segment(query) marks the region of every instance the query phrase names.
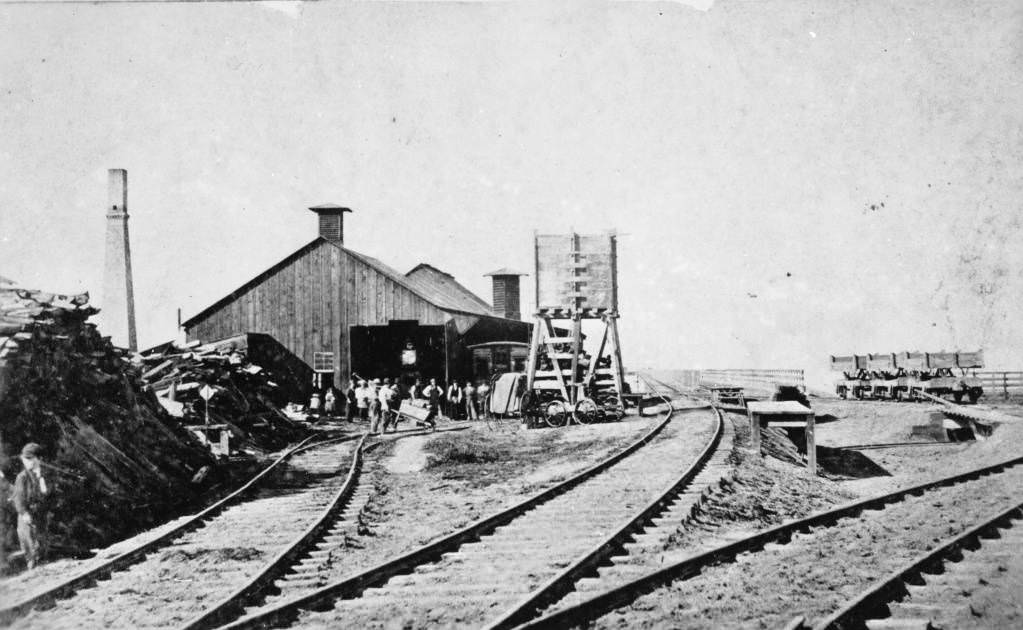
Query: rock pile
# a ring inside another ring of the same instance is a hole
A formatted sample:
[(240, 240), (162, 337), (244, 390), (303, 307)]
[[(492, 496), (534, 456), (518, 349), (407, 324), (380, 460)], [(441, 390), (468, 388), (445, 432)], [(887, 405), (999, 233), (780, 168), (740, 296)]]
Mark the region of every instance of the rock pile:
[(102, 545), (157, 522), (193, 500), (214, 475), (207, 474), (215, 463), (208, 451), (161, 407), (155, 396), (143, 386), (140, 367), (131, 362), (126, 351), (115, 347), (86, 320), (98, 311), (88, 305), (88, 294), (69, 296), (21, 289), (8, 282), (0, 282), (0, 467), (9, 481), (21, 469), (17, 455), (23, 444), (33, 441), (44, 447), (44, 475), (53, 490), (50, 508), (53, 542), (58, 551), (72, 552)]

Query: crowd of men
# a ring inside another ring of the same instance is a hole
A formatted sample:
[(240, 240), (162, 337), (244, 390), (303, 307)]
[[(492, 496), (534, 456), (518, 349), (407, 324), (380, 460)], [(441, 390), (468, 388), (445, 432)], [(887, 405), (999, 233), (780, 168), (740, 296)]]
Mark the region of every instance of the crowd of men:
[(407, 386), (398, 379), (384, 378), (363, 379), (354, 377), (342, 393), (329, 386), (323, 393), (313, 392), (309, 407), (310, 412), (316, 415), (350, 421), (367, 421), (371, 433), (384, 433), (389, 429), (396, 430), (402, 401), (407, 400), (418, 406), (426, 407), (427, 415), (416, 424), (436, 428), (436, 417), (441, 416), (456, 420), (478, 420), (486, 411), (486, 404), (490, 386), (485, 380), (477, 384), (465, 380), (462, 384), (453, 381), (445, 388), (432, 378), (425, 384), (418, 378), (411, 386)]

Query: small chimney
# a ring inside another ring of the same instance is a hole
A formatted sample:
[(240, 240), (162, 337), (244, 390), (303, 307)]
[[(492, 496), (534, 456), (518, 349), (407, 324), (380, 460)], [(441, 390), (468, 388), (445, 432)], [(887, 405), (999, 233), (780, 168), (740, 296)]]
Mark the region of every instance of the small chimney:
[(493, 310), (500, 317), (517, 320), (521, 319), (520, 292), (520, 276), (527, 275), (507, 268), (503, 268), (484, 275), (492, 277), (493, 289)]
[(308, 208), (318, 215), (318, 235), (328, 241), (337, 243), (343, 245), (343, 213), (352, 211), (351, 209), (334, 204), (325, 204)]

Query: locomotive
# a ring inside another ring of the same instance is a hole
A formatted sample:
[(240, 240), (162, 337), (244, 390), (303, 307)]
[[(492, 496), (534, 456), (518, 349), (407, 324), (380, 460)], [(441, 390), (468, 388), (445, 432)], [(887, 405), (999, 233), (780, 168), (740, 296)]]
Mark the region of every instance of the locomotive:
[(839, 356), (830, 356), (832, 371), (841, 372), (843, 377), (836, 384), (836, 394), (841, 398), (914, 401), (921, 399), (920, 393), (943, 397), (951, 396), (957, 403), (967, 398), (974, 403), (983, 395), (980, 379), (966, 371), (983, 367), (983, 351), (979, 350), (975, 352), (910, 352)]

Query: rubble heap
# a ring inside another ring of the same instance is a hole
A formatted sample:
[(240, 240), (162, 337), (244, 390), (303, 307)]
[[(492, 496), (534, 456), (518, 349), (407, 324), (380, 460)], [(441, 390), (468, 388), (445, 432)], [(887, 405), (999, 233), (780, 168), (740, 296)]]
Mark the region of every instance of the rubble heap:
[[(171, 414), (182, 419), (186, 425), (225, 425), (230, 428), (233, 443), (249, 450), (263, 451), (279, 449), (305, 435), (305, 427), (289, 419), (281, 411), (296, 395), (286, 385), (293, 380), (290, 374), (283, 374), (279, 362), (266, 361), (272, 366), (256, 364), (249, 359), (248, 334), (209, 343), (193, 341), (180, 348), (169, 344), (152, 350), (143, 357), (145, 368), (143, 379)], [(203, 388), (208, 386), (213, 394), (208, 403), (200, 396)]]
[(43, 445), (44, 474), (53, 490), (50, 506), (52, 542), (56, 551), (74, 552), (108, 543), (151, 525), (197, 497), (214, 461), (208, 452), (164, 410), (153, 395), (144, 390), (138, 367), (132, 364), (124, 350), (116, 348), (86, 320), (98, 311), (88, 305), (88, 294), (69, 296), (20, 289), (8, 281), (0, 281), (0, 466), (10, 482), (21, 468), (17, 454), (27, 441)]

